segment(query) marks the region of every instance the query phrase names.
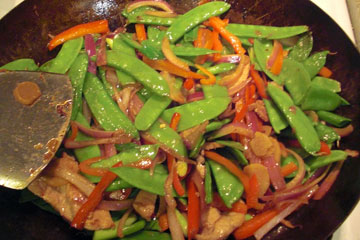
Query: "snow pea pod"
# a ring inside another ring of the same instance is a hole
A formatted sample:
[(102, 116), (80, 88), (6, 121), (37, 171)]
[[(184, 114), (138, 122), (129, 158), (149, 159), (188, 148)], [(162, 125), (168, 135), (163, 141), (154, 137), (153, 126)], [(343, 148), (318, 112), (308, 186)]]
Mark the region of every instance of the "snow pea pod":
[(197, 38), (198, 34), (199, 26), (197, 26), (195, 27), (189, 31), (185, 33), (183, 39), (185, 42), (189, 42), (193, 43)]
[(219, 52), (217, 51), (204, 48), (198, 48), (186, 46), (176, 46), (172, 45), (171, 48), (176, 56), (198, 56), (210, 54)]
[(205, 143), (205, 140), (203, 136), (201, 136), (197, 141), (194, 148), (191, 151), (189, 155), (189, 157), (194, 159), (195, 158), (199, 155), (201, 148)]
[(171, 103), (171, 99), (167, 97), (161, 96), (154, 94), (147, 100), (136, 117), (135, 120), (135, 127), (139, 130), (144, 131), (151, 127), (151, 126), (158, 118), (162, 113), (169, 105)]
[(303, 62), (305, 68), (308, 72), (311, 78), (313, 78), (320, 70), (325, 64), (326, 62), (326, 58), (329, 51), (324, 51), (320, 52), (313, 54), (309, 57)]
[(73, 94), (73, 98), (71, 120), (75, 120), (80, 108), (81, 108), (83, 87), (84, 82), (88, 66), (88, 56), (84, 53), (80, 53), (76, 58), (74, 62), (71, 66), (69, 70), (68, 75), (70, 79), (72, 84)]
[(347, 118), (331, 112), (325, 111), (318, 111), (317, 113), (319, 118), (324, 121), (332, 125), (337, 127), (342, 128), (346, 126), (351, 123), (351, 119)]
[(299, 26), (293, 26), (277, 27), (273, 26), (255, 25), (242, 24), (238, 24), (232, 23), (234, 24), (228, 24), (226, 28), (229, 31), (235, 35), (241, 37), (255, 38), (278, 39), (286, 38), (290, 37), (295, 36), (308, 31), (309, 30), (308, 26), (303, 25)]
[(214, 84), (212, 85), (202, 85), (202, 89), (204, 94), (205, 99), (216, 98), (221, 97), (227, 97), (229, 96), (227, 88), (225, 86), (217, 85), (219, 84)]
[(307, 33), (300, 37), (300, 38), (295, 45), (291, 50), (288, 57), (296, 61), (302, 62), (308, 58), (312, 50), (313, 46), (313, 38), (311, 33)]
[(183, 233), (185, 237), (187, 237), (188, 227), (187, 217), (186, 219), (185, 216), (181, 213), (180, 212), (178, 209), (175, 209), (175, 211), (176, 217), (181, 227)]
[(232, 207), (232, 204), (239, 200), (243, 193), (244, 188), (243, 187), (242, 183), (231, 173), (223, 166), (220, 164), (214, 161), (207, 159), (207, 162), (209, 162), (211, 168), (212, 174), (215, 180), (216, 185), (220, 196), (224, 202), (227, 207), (230, 208)]
[(283, 65), (281, 73), (279, 76), (283, 81), (295, 104), (298, 105), (300, 104), (306, 94), (308, 89), (309, 89), (311, 83), (311, 79), (308, 73), (302, 64), (290, 59), (284, 59), (283, 61)]
[[(230, 63), (221, 63), (207, 68), (208, 71), (215, 75), (218, 74), (222, 73), (227, 72), (236, 68), (236, 64)], [(198, 70), (198, 73), (202, 74), (201, 70)]]
[(69, 69), (72, 64), (75, 60), (83, 45), (84, 40), (81, 36), (81, 38), (78, 38), (66, 41), (61, 48), (58, 54), (57, 55), (50, 63), (47, 67), (47, 71), (50, 72), (54, 73), (65, 74)]
[(346, 159), (348, 155), (345, 151), (337, 150), (332, 150), (330, 155), (313, 157), (310, 159), (306, 161), (307, 165), (309, 166), (310, 170), (314, 170), (321, 167), (326, 166), (334, 162), (338, 161), (342, 161)]
[(288, 123), (284, 116), (277, 107), (271, 100), (263, 99), (265, 106), (271, 125), (276, 133), (279, 134), (281, 130), (285, 129), (288, 125)]
[(206, 132), (209, 132), (214, 131), (219, 129), (226, 124), (232, 121), (229, 119), (225, 119), (221, 121), (213, 121), (209, 123), (206, 127)]
[(200, 124), (206, 121), (214, 118), (221, 114), (227, 107), (230, 101), (230, 97), (214, 97), (216, 98), (211, 98), (203, 100), (193, 102), (189, 103), (179, 106), (168, 109), (163, 112), (161, 116), (162, 119), (167, 122), (170, 123), (172, 117), (175, 112), (180, 113), (181, 117), (177, 130), (180, 132)]
[[(97, 230), (95, 231), (93, 236), (93, 240), (101, 240), (112, 239), (117, 237), (117, 232), (118, 224), (119, 220), (115, 222), (115, 227), (113, 228), (105, 229), (101, 230)], [(130, 225), (125, 225), (123, 228), (123, 232), (124, 236), (130, 235), (137, 232), (141, 230), (145, 227), (146, 223), (146, 221), (144, 220), (140, 220)]]
[(249, 164), (248, 160), (247, 160), (242, 151), (236, 148), (232, 147), (228, 147), (224, 149), (229, 152), (234, 158), (237, 161), (243, 166), (245, 166)]
[(134, 57), (136, 56), (134, 48), (133, 48), (126, 43), (119, 34), (115, 36), (113, 40), (113, 45), (112, 49), (118, 51), (120, 51)]
[(299, 107), (295, 106), (294, 102), (288, 94), (282, 90), (271, 84), (268, 84), (267, 91), (272, 99), (279, 109), (283, 114), (294, 131), (297, 138), (301, 145), (308, 153), (312, 154), (316, 154), (320, 149), (320, 141), (318, 136), (310, 120)]
[(140, 23), (148, 25), (169, 26), (172, 25), (176, 20), (176, 18), (162, 17), (153, 16), (149, 15), (129, 15), (128, 19), (127, 17), (129, 23)]
[(309, 89), (307, 93), (302, 102), (301, 107), (304, 110), (320, 110), (331, 111), (335, 110), (338, 106), (340, 106), (342, 102), (342, 98), (337, 94), (329, 90), (325, 89), (324, 88), (312, 85)]
[(22, 70), (27, 71), (35, 71), (39, 68), (33, 59), (27, 58), (21, 58), (23, 59), (18, 59), (8, 63), (0, 67), (0, 69), (5, 69), (11, 71), (18, 71)]
[(119, 108), (107, 93), (103, 85), (97, 77), (91, 73), (87, 73), (84, 85), (83, 93), (91, 110), (91, 111), (96, 119), (103, 128), (108, 131), (112, 131), (120, 129), (123, 129), (126, 133), (131, 134), (134, 138), (138, 139), (139, 135), (138, 131), (130, 120)]
[(321, 87), (322, 87), (335, 93), (341, 92), (341, 83), (335, 80), (329, 78), (321, 77), (318, 76), (313, 79), (311, 85), (315, 85)]
[(208, 161), (205, 161), (205, 178), (204, 182), (205, 194), (205, 201), (208, 205), (209, 204), (213, 201), (213, 197), (212, 180), (210, 166)]
[(315, 125), (315, 130), (316, 130), (321, 141), (323, 141), (327, 143), (328, 144), (330, 144), (338, 140), (340, 140), (340, 136), (330, 127), (325, 125), (326, 124), (319, 123)]
[[(145, 86), (152, 90), (156, 94), (164, 96), (169, 96), (169, 87), (167, 83), (161, 76), (158, 72), (150, 67), (142, 61), (137, 58), (124, 53), (113, 50), (109, 50), (111, 51), (107, 51), (107, 64), (110, 66), (123, 71), (132, 76)], [(138, 70), (141, 69), (141, 71)]]
[(166, 33), (171, 43), (174, 43), (181, 38), (184, 34), (192, 29), (201, 23), (214, 16), (217, 16), (225, 12), (230, 8), (230, 4), (223, 2), (217, 1), (209, 2), (202, 5), (196, 7), (187, 12), (183, 15), (179, 16), (171, 25), (168, 29)]
[[(113, 97), (114, 95), (114, 89), (112, 83), (111, 85), (109, 81), (107, 81), (106, 76), (106, 70), (104, 68), (100, 67), (98, 71), (98, 74), (102, 83), (103, 84), (106, 91), (110, 97)], [(119, 84), (115, 84), (118, 91), (120, 91), (120, 87)]]

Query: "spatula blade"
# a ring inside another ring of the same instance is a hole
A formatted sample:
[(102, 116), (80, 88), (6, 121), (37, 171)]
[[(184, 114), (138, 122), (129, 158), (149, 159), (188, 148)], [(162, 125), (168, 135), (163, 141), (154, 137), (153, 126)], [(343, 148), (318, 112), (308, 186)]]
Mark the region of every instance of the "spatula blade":
[[(17, 189), (24, 189), (46, 166), (53, 157), (60, 145), (65, 134), (69, 124), (72, 106), (72, 89), (70, 81), (66, 75), (36, 72), (17, 71), (19, 72), (0, 72), (0, 151), (1, 155), (0, 160), (0, 185), (10, 188)], [(41, 91), (41, 96), (32, 105), (28, 106), (22, 104), (14, 98), (13, 91), (20, 82), (28, 81), (36, 83), (39, 87)]]

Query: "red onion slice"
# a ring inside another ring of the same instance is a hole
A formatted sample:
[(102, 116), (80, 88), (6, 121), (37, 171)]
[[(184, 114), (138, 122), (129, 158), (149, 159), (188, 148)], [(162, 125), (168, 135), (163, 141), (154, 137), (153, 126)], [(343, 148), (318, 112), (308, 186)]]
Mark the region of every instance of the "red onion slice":
[(241, 56), (236, 54), (231, 54), (233, 55), (222, 55), (218, 61), (216, 62), (219, 63), (236, 63), (240, 62), (241, 58)]
[(273, 156), (269, 157), (264, 157), (263, 160), (264, 160), (263, 163), (268, 169), (269, 174), (271, 182), (276, 191), (281, 190), (286, 188), (286, 184), (284, 178), (282, 177), (279, 164), (277, 163), (276, 162)]
[(144, 6), (151, 6), (162, 9), (163, 10), (166, 12), (168, 12), (173, 13), (174, 11), (170, 5), (166, 2), (161, 0), (154, 0), (150, 1), (146, 0), (138, 0), (133, 2), (127, 6), (126, 11), (129, 12), (130, 12), (137, 8)]
[(195, 92), (193, 93), (188, 95), (187, 98), (187, 102), (192, 102), (202, 100), (204, 99), (204, 93), (202, 92)]
[(133, 200), (131, 199), (128, 199), (124, 200), (106, 200), (102, 200), (98, 206), (97, 205), (97, 209), (99, 209), (111, 211), (117, 211), (124, 210), (130, 208), (133, 202)]
[(215, 139), (224, 136), (234, 133), (236, 133), (243, 136), (251, 138), (253, 138), (254, 134), (254, 132), (245, 125), (241, 123), (229, 123), (213, 133), (208, 139), (209, 140)]

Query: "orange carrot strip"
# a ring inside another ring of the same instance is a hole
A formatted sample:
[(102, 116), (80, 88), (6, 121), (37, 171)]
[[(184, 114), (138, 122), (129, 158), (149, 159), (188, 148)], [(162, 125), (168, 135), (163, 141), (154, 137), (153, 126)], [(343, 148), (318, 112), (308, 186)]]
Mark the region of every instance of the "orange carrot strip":
[[(219, 32), (218, 32), (214, 30), (212, 33), (213, 43), (213, 48), (212, 48), (213, 50), (221, 52), (223, 48), (223, 46), (219, 38)], [(219, 60), (221, 56), (221, 53), (217, 53), (213, 54), (213, 61), (215, 61), (215, 62)]]
[(140, 42), (147, 39), (147, 36), (145, 26), (144, 24), (135, 24), (135, 29), (137, 38), (139, 42)]
[(284, 165), (286, 166), (281, 167), (281, 174), (284, 178), (285, 177), (291, 174), (297, 170), (298, 169), (297, 165), (293, 162), (289, 162), (291, 163)]
[(93, 157), (95, 158), (90, 158), (80, 162), (79, 167), (80, 171), (86, 174), (94, 176), (98, 176), (102, 177), (106, 174), (107, 170), (108, 169), (102, 168), (92, 168), (91, 165), (92, 164), (101, 160), (105, 158), (103, 157)]
[(70, 28), (61, 33), (57, 35), (50, 41), (48, 45), (48, 49), (51, 51), (52, 49), (68, 40), (74, 39), (80, 37), (81, 37), (87, 34), (102, 33), (106, 33), (110, 31), (108, 25), (108, 21), (106, 20), (98, 20), (100, 21), (96, 21), (83, 24), (80, 24)]
[(185, 89), (190, 90), (195, 86), (195, 83), (193, 79), (192, 78), (188, 78), (184, 81), (183, 85)]
[[(280, 42), (276, 40), (274, 40), (274, 44), (273, 51), (278, 51), (276, 58), (273, 64), (270, 69), (271, 72), (276, 75), (279, 75), (281, 71), (284, 57), (283, 52), (283, 48)], [(271, 53), (274, 54), (276, 53)]]
[(166, 213), (165, 213), (161, 215), (160, 216), (158, 220), (161, 231), (162, 232), (166, 231), (169, 227), (168, 218)]
[(319, 74), (320, 76), (328, 78), (331, 77), (332, 73), (332, 71), (328, 68), (324, 66), (324, 67), (321, 68), (319, 72)]
[(274, 209), (270, 209), (254, 216), (253, 218), (247, 221), (233, 232), (233, 234), (236, 240), (246, 239), (246, 238), (250, 237), (261, 227), (269, 221), (279, 213)]
[(261, 97), (266, 99), (269, 97), (267, 97), (265, 84), (259, 73), (255, 70), (254, 65), (251, 65), (250, 70), (250, 75), (254, 81), (255, 84), (258, 92)]
[(240, 200), (236, 202), (232, 205), (231, 211), (240, 213), (245, 214), (247, 213), (248, 207), (242, 200)]
[(206, 75), (209, 77), (206, 79), (201, 79), (200, 82), (201, 84), (206, 85), (212, 85), (216, 83), (216, 78), (213, 74), (203, 67), (197, 64), (195, 64), (195, 67), (199, 69), (201, 71)]
[(72, 121), (71, 124), (71, 129), (72, 133), (71, 134), (67, 139), (69, 141), (75, 141), (75, 139), (77, 136), (78, 132), (78, 128), (77, 124)]
[(256, 175), (257, 174), (253, 174), (250, 179), (249, 182), (249, 192), (248, 192), (246, 197), (247, 203), (248, 208), (256, 208), (258, 204), (259, 186), (258, 181)]
[(172, 117), (170, 124), (170, 127), (174, 130), (176, 131), (178, 125), (181, 118), (181, 114), (177, 112), (175, 112)]

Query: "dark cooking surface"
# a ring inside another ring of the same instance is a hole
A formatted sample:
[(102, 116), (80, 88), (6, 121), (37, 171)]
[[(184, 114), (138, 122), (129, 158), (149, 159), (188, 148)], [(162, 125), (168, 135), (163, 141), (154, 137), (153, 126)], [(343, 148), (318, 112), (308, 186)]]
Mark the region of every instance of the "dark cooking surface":
[[(280, 26), (302, 24), (309, 25), (314, 35), (315, 50), (327, 49), (336, 55), (328, 57), (327, 65), (335, 72), (333, 78), (341, 81), (343, 89), (342, 95), (351, 103), (353, 107), (344, 107), (341, 112), (354, 120), (353, 125), (359, 129), (359, 112), (360, 56), (350, 41), (338, 26), (319, 9), (307, 0), (288, 1), (284, 0), (234, 0), (228, 16), (231, 22), (238, 21), (249, 23), (261, 23)], [(79, 23), (105, 18), (109, 19), (112, 30), (121, 23), (120, 10), (124, 7), (124, 2), (117, 0), (83, 0), (79, 1), (69, 0), (27, 0), (0, 21), (0, 65), (12, 60), (22, 57), (30, 57), (41, 63), (56, 55), (56, 51), (49, 53), (46, 46), (49, 39), (48, 34), (56, 34), (67, 28)], [(326, 239), (343, 221), (357, 203), (360, 193), (360, 159), (348, 159), (345, 163), (339, 178), (325, 198), (320, 201), (313, 201), (307, 206), (303, 207), (289, 218), (293, 224), (303, 226), (292, 230), (282, 227), (273, 230), (265, 239), (285, 239), (289, 240), (318, 239)], [(17, 199), (20, 193), (12, 190), (0, 188), (0, 239), (81, 239), (90, 238), (84, 233), (80, 233), (70, 228), (68, 224), (59, 217), (43, 211), (30, 204), (18, 204)], [(344, 140), (340, 147), (360, 150), (359, 145), (360, 136), (359, 131), (355, 131), (352, 135)], [(191, 0), (170, 1), (181, 13), (195, 5)]]

